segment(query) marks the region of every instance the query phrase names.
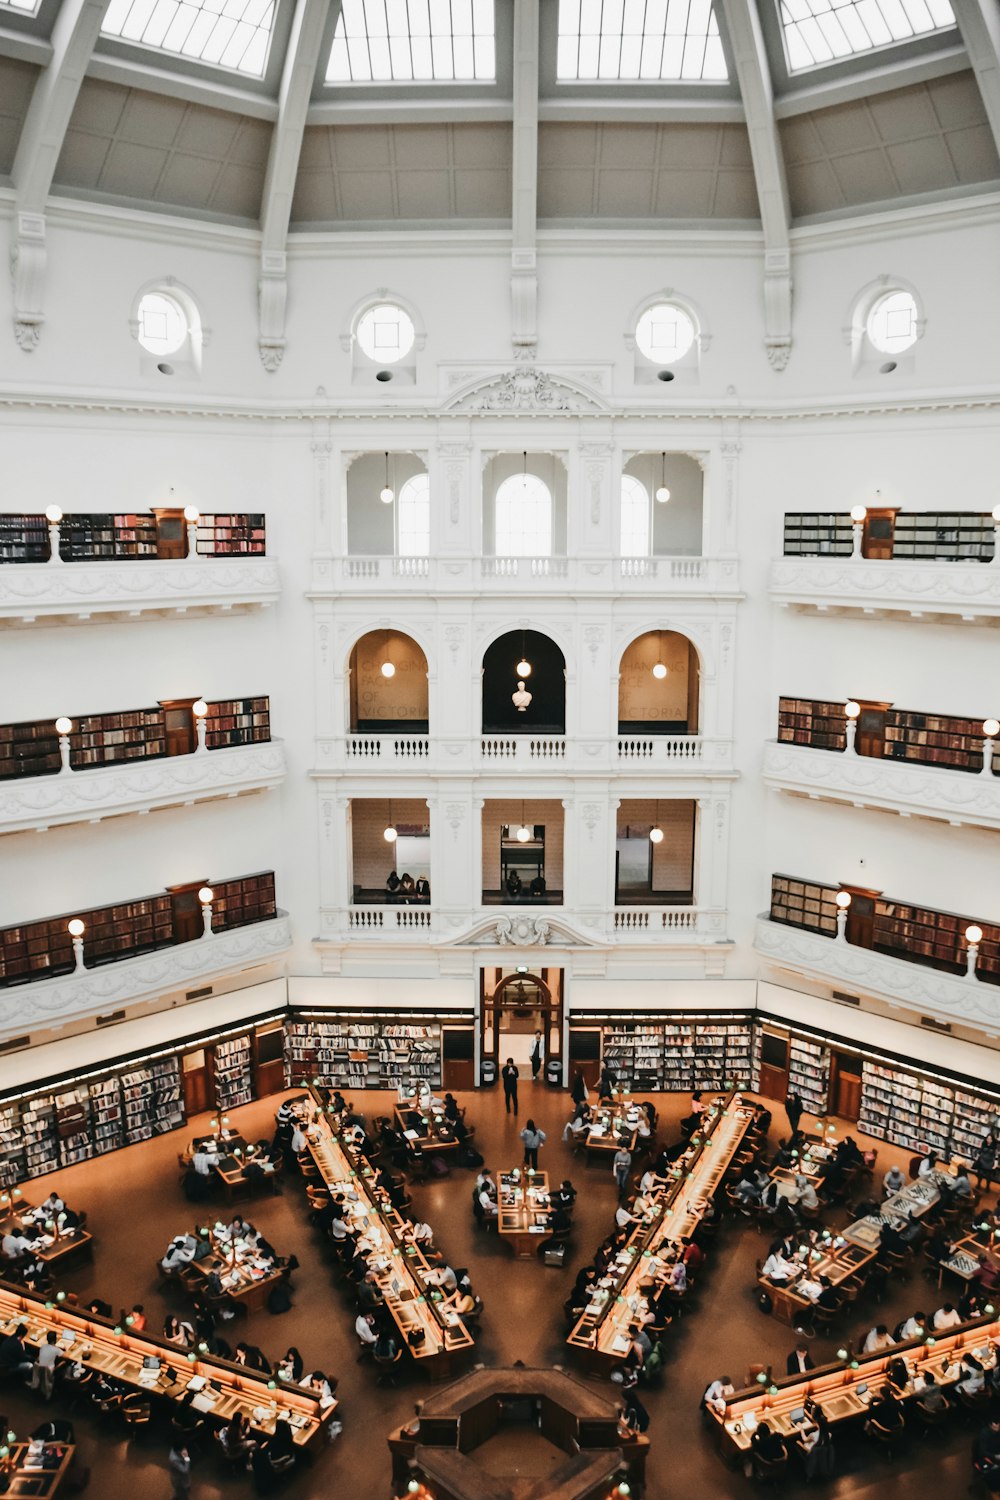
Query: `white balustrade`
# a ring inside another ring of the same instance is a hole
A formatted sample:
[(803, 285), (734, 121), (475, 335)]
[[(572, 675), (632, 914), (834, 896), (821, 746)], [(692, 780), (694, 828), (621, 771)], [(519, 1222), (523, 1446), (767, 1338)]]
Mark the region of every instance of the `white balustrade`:
[(346, 758), (350, 761), (396, 765), (400, 763), (416, 761), (426, 762), (430, 752), (430, 741), (427, 735), (399, 735), (349, 735), (345, 743)]

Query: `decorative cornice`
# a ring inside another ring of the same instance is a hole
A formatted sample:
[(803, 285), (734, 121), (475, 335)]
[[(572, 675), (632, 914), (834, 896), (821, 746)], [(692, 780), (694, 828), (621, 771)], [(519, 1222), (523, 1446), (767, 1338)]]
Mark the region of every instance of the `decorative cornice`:
[(63, 563), (9, 564), (0, 567), (0, 620), (32, 623), (39, 619), (66, 617), (81, 620), (113, 614), (127, 619), (164, 611), (183, 613), (188, 611), (227, 612), (235, 608), (266, 607), (277, 601), (280, 589), (277, 561), (265, 558), (202, 558), (195, 560), (127, 560)]
[(258, 965), (271, 963), (292, 946), (288, 914), (280, 913), (275, 919), (228, 931), (56, 979), (44, 980), (0, 991), (0, 1036), (16, 1035), (41, 1026), (48, 1028), (115, 1007), (169, 994)]
[(95, 822), (103, 818), (215, 798), (231, 797), (279, 785), (286, 775), (284, 748), (281, 740), (216, 750), (198, 754), (120, 763), (54, 775), (0, 783), (0, 834), (42, 829), (79, 822)]
[(803, 610), (828, 610), (867, 614), (907, 615), (911, 618), (957, 616), (966, 621), (1000, 617), (1000, 568), (985, 563), (886, 561), (846, 558), (784, 557), (771, 562), (769, 593), (777, 603)]
[(890, 1006), (949, 1022), (960, 1022), (990, 1034), (1000, 1035), (1000, 989), (978, 980), (950, 974), (771, 921), (766, 915), (757, 918), (754, 942), (755, 951), (768, 962), (830, 984), (840, 990), (880, 999)]
[(782, 743), (772, 742), (765, 745), (763, 772), (765, 782), (775, 788), (794, 793), (961, 824), (1000, 829), (1000, 778), (950, 769)]
[(515, 414), (534, 413), (565, 415), (585, 412), (607, 414), (609, 409), (605, 401), (581, 384), (561, 374), (552, 375), (522, 362), (511, 369), (494, 373), (454, 393), (446, 403), (446, 411), (470, 414)]

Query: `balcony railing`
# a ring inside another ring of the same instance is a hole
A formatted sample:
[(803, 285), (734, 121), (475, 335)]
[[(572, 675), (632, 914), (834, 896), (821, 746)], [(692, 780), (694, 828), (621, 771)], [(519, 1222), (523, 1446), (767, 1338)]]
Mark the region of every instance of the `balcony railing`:
[(631, 735), (577, 742), (565, 736), (540, 734), (480, 735), (473, 739), (455, 738), (439, 741), (433, 736), (401, 732), (385, 734), (350, 734), (342, 740), (324, 739), (318, 742), (318, 776), (354, 771), (362, 772), (417, 767), (429, 772), (485, 771), (527, 768), (556, 771), (569, 775), (597, 772), (646, 774), (659, 769), (675, 776), (733, 777), (733, 743), (730, 739), (696, 736)]
[(565, 762), (567, 741), (564, 736), (526, 735), (522, 736), (484, 735), (481, 740), (481, 760), (486, 763), (507, 762), (528, 763), (550, 761)]
[[(588, 941), (598, 946), (626, 943), (631, 946), (714, 945), (727, 942), (727, 913), (714, 909), (685, 906), (630, 906), (613, 908), (606, 917), (576, 916), (567, 906), (516, 905), (485, 907), (443, 914), (431, 906), (361, 905), (325, 908), (321, 913), (319, 942), (369, 941), (419, 942), (452, 942), (462, 934), (503, 920), (505, 915), (550, 927), (562, 919), (571, 927), (585, 933)], [(557, 934), (548, 940), (559, 943)]]
[(278, 739), (257, 744), (216, 749), (206, 753), (128, 761), (20, 780), (0, 781), (0, 833), (11, 833), (82, 822), (96, 822), (104, 818), (212, 799), (233, 797), (279, 785), (284, 780), (286, 768), (283, 743)]
[(551, 589), (570, 594), (584, 590), (590, 595), (602, 593), (615, 596), (636, 590), (654, 592), (665, 589), (686, 596), (740, 598), (738, 563), (735, 558), (677, 557), (622, 558), (549, 556), (543, 557), (442, 556), (417, 558), (367, 555), (354, 555), (332, 560), (318, 559), (314, 566), (311, 597), (328, 597), (357, 589), (371, 591), (373, 585), (391, 592), (432, 590), (435, 594), (482, 592), (533, 592)]
[(382, 735), (350, 735), (345, 742), (345, 755), (348, 763), (397, 765), (401, 763), (426, 761), (430, 753), (430, 737), (425, 735), (386, 734)]
[(128, 620), (152, 613), (225, 613), (237, 609), (265, 608), (279, 598), (279, 570), (275, 560), (263, 557), (200, 557), (169, 560), (106, 560), (57, 566), (37, 562), (0, 569), (0, 621), (31, 625), (38, 619), (69, 618), (78, 621), (114, 616)]
[(948, 615), (969, 622), (1000, 617), (1000, 566), (980, 563), (921, 561), (905, 559), (883, 561), (849, 557), (784, 557), (771, 563), (769, 594), (779, 604), (796, 609), (935, 619)]
[(865, 756), (773, 741), (764, 747), (764, 780), (772, 787), (805, 796), (894, 811), (899, 813), (1000, 830), (1000, 778), (917, 762)]

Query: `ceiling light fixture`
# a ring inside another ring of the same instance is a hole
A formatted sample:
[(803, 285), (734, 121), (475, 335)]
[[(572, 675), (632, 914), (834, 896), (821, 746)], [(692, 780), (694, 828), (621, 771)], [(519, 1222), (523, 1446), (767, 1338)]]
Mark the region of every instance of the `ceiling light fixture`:
[(532, 837), (532, 833), (526, 824), (524, 818), (524, 802), (522, 798), (521, 811), (521, 819), (520, 826), (516, 829), (515, 837), (518, 842), (523, 844), (529, 842)]
[(387, 680), (392, 679), (396, 672), (395, 664), (389, 659), (388, 650), (388, 636), (384, 643), (384, 658), (380, 668), (381, 675)]
[(383, 836), (386, 842), (392, 844), (397, 840), (398, 832), (394, 824), (392, 813), (392, 803), (390, 799), (389, 810), (389, 822), (384, 831)]
[(532, 665), (526, 656), (525, 643), (525, 632), (522, 630), (522, 648), (521, 657), (516, 665), (515, 670), (517, 677), (521, 678), (525, 678), (531, 675), (532, 669)]
[(671, 497), (671, 493), (665, 482), (665, 452), (661, 454), (661, 481), (660, 485), (655, 492), (655, 498), (658, 503), (663, 504), (668, 503)]
[(380, 492), (380, 499), (383, 504), (391, 504), (394, 499), (394, 490), (389, 481), (389, 455), (387, 451), (385, 454), (385, 482), (384, 486)]
[(656, 680), (662, 680), (666, 678), (668, 674), (668, 667), (663, 663), (662, 640), (662, 632), (658, 632), (658, 651), (657, 660), (652, 669), (652, 674)]
[(649, 836), (650, 842), (657, 845), (663, 841), (664, 837), (664, 833), (659, 823), (658, 801), (656, 807), (656, 821), (650, 831)]

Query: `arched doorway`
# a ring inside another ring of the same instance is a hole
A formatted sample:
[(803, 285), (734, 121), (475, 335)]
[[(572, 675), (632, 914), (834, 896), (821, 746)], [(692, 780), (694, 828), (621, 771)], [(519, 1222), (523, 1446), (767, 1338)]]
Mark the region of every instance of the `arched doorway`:
[[(484, 653), (482, 669), (482, 730), (484, 734), (528, 734), (535, 733), (564, 734), (566, 705), (565, 659), (558, 645), (547, 636), (534, 630), (524, 629), (506, 633), (491, 644)], [(530, 700), (519, 707), (513, 700), (519, 681), (523, 682)], [(518, 670), (527, 665), (528, 672)]]
[(697, 650), (687, 637), (670, 629), (645, 632), (630, 643), (622, 655), (619, 667), (618, 735), (668, 735), (697, 734), (699, 726), (700, 666)]
[(499, 1069), (508, 1057), (513, 1057), (520, 1070), (522, 1082), (531, 1080), (531, 1054), (537, 1032), (541, 1032), (543, 1068), (539, 1078), (544, 1077), (544, 1063), (562, 1058), (563, 986), (561, 969), (546, 967), (537, 972), (528, 970), (527, 964), (511, 968), (485, 968), (480, 971), (481, 1006), (480, 1037), (482, 1059), (492, 1058)]
[(411, 637), (397, 630), (381, 629), (365, 633), (353, 646), (349, 661), (349, 704), (351, 733), (357, 734), (428, 733), (428, 669), (424, 651)]

